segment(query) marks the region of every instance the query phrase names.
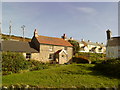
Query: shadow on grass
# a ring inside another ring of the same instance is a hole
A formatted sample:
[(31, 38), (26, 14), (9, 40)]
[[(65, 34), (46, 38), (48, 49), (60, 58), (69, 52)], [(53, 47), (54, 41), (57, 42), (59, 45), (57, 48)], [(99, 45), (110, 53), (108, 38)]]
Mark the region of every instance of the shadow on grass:
[[(89, 74), (90, 71), (89, 66), (91, 67), (91, 65), (85, 64), (80, 64), (82, 65), (79, 64), (77, 65), (76, 65), (71, 69), (72, 68), (67, 69), (63, 69), (60, 71), (59, 72), (59, 73), (66, 74), (78, 74), (82, 75)], [(86, 67), (86, 65), (87, 65), (87, 66)]]
[(88, 64), (84, 64), (80, 65), (82, 64), (78, 65), (80, 64), (76, 65), (77, 67), (77, 69), (76, 70), (68, 69), (67, 70), (65, 69), (61, 70), (60, 73), (67, 74), (72, 74), (87, 75), (102, 76), (104, 76), (109, 78), (113, 78), (120, 79), (120, 64), (94, 64), (96, 65)]
[(106, 77), (113, 78), (120, 79), (120, 64), (95, 64), (95, 66), (88, 69), (92, 70), (92, 72), (90, 74), (98, 76), (99, 75), (105, 76)]

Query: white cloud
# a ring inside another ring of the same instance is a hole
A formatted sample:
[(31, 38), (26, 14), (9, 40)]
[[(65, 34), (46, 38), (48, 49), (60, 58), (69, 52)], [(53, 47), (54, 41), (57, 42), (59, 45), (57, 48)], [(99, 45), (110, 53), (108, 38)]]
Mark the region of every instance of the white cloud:
[(96, 13), (96, 10), (94, 8), (86, 7), (80, 7), (76, 8), (76, 9), (85, 13), (91, 14)]

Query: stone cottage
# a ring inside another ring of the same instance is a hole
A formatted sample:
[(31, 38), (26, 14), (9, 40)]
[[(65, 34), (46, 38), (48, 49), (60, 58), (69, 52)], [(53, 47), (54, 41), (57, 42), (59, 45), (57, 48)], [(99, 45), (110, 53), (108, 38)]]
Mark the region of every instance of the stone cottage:
[(64, 34), (62, 37), (62, 38), (51, 37), (38, 35), (38, 33), (36, 29), (34, 32), (34, 35), (31, 41), (32, 45), (33, 44), (32, 46), (34, 46), (33, 48), (37, 50), (39, 53), (37, 53), (33, 54), (32, 59), (33, 59), (44, 62), (53, 62), (57, 63), (62, 64), (69, 62), (72, 58), (73, 52), (72, 45), (66, 40), (64, 39), (66, 39), (66, 35)]
[(120, 36), (116, 37), (112, 37), (112, 32), (109, 30), (106, 31), (107, 35), (107, 40), (106, 53), (106, 57), (109, 58), (120, 58)]
[(62, 64), (70, 62), (72, 58), (73, 52), (72, 46), (66, 39), (65, 41), (66, 36), (65, 34), (61, 37), (63, 38), (50, 37), (38, 35), (38, 33), (36, 29), (34, 32), (34, 35), (31, 41), (32, 42), (18, 41), (2, 41), (2, 51), (7, 51), (18, 52), (23, 53), (23, 54), (26, 58), (27, 59), (31, 59), (40, 61), (45, 63), (49, 62), (47, 63), (55, 63)]

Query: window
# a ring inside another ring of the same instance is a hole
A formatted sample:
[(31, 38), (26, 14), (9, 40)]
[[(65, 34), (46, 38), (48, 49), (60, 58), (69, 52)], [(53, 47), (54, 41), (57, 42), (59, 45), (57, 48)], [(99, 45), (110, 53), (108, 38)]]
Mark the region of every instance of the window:
[(31, 53), (26, 53), (26, 59), (30, 59), (31, 57)]
[(83, 47), (80, 47), (80, 51), (85, 51), (85, 46), (81, 46)]
[(65, 48), (63, 49), (67, 51), (67, 47), (63, 47)]
[(61, 56), (64, 58), (64, 55)]
[(49, 59), (52, 60), (54, 59), (54, 54), (49, 54)]
[(99, 48), (98, 51), (101, 52), (102, 52), (102, 48)]
[(81, 46), (80, 51), (85, 51), (84, 47), (82, 47)]
[(49, 50), (52, 51), (53, 51), (54, 46), (49, 46)]

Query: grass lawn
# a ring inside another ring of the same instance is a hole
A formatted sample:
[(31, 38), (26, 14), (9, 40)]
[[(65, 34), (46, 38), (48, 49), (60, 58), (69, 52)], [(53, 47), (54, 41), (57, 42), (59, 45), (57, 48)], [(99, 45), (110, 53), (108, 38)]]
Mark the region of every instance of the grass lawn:
[(118, 84), (120, 84), (120, 79), (108, 77), (102, 75), (98, 72), (93, 71), (92, 68), (93, 66), (94, 68), (94, 64), (71, 64), (69, 65), (62, 65), (55, 67), (57, 66), (52, 66), (52, 68), (40, 70), (38, 71), (31, 71), (23, 73), (14, 74), (3, 76), (2, 81), (3, 85), (9, 86), (10, 85), (26, 85), (39, 86), (41, 88), (49, 88), (47, 87), (56, 88), (80, 88), (84, 87), (89, 88), (95, 88), (110, 87), (108, 88), (114, 87), (118, 87)]

